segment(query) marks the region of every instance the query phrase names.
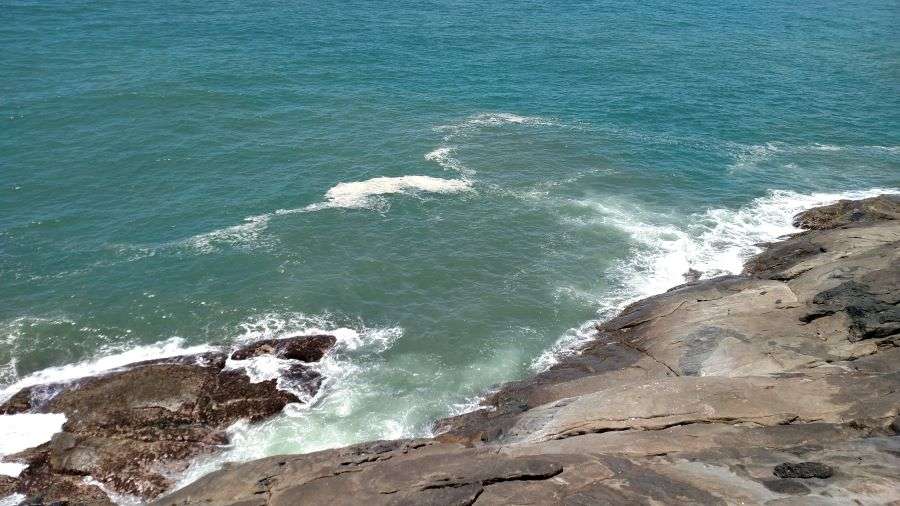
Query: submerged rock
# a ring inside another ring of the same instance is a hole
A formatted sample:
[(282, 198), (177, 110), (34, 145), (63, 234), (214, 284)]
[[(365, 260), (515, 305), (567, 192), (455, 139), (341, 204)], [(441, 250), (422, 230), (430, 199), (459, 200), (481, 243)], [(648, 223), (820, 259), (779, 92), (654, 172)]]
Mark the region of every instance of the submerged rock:
[[(98, 486), (84, 480), (88, 477), (115, 492), (145, 499), (157, 496), (173, 485), (172, 477), (185, 470), (192, 458), (217, 451), (229, 441), (224, 429), (239, 420), (259, 421), (280, 412), (285, 405), (300, 400), (292, 393), (277, 389), (275, 380), (253, 383), (241, 369), (225, 369), (225, 353), (205, 353), (136, 363), (100, 376), (85, 378), (69, 384), (38, 386), (24, 389), (0, 406), (0, 412), (9, 414), (22, 412), (63, 413), (68, 417), (62, 432), (56, 434), (50, 442), (9, 457), (6, 461), (21, 461), (29, 464), (11, 487), (16, 491), (45, 502), (61, 500), (91, 504), (109, 500)], [(290, 379), (293, 385), (313, 395), (320, 385), (321, 376), (298, 363)], [(324, 353), (330, 336), (318, 336), (303, 349)], [(297, 342), (292, 349), (302, 349), (302, 343)], [(312, 359), (316, 354), (306, 353), (305, 358)]]

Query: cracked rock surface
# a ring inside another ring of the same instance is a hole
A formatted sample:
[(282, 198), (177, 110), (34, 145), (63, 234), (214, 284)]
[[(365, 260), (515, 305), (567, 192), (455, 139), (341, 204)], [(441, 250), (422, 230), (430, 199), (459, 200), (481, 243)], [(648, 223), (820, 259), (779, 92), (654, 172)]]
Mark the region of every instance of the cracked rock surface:
[(809, 230), (773, 244), (747, 263), (744, 274), (694, 281), (628, 306), (620, 315), (598, 326), (596, 339), (577, 354), (532, 378), (504, 385), (485, 400), (483, 409), (438, 422), (434, 439), (374, 442), (304, 455), (278, 456), (226, 467), (163, 499), (158, 504), (238, 504), (242, 505), (343, 504), (487, 505), (498, 504), (900, 504), (900, 336), (900, 200), (893, 196), (853, 202), (847, 201), (799, 214), (796, 222)]

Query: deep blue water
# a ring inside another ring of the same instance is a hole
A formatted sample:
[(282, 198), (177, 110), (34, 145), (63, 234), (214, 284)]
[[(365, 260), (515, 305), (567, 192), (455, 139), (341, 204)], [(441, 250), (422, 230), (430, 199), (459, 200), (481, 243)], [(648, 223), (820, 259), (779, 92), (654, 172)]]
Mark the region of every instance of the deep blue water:
[(523, 377), (587, 336), (579, 328), (630, 300), (672, 286), (689, 266), (713, 274), (737, 270), (756, 242), (788, 232), (792, 212), (857, 191), (900, 187), (900, 10), (896, 2), (496, 2), (60, 2), (0, 1), (0, 385), (89, 372), (92, 361), (131, 350), (131, 358), (189, 347), (341, 327), (342, 345), (326, 368), (331, 382), (312, 408), (294, 410), (261, 428), (241, 429), (232, 458), (323, 448), (371, 438), (425, 434), (431, 421), (459, 409), (498, 382)]

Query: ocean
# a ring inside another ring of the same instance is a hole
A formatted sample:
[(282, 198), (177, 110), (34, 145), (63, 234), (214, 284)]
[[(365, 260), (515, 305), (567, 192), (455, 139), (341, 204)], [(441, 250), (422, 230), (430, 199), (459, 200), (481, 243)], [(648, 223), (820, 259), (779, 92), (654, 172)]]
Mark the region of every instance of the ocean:
[[(591, 337), (592, 322), (611, 316), (626, 303), (679, 285), (690, 268), (711, 276), (737, 272), (759, 244), (795, 231), (790, 217), (802, 209), (844, 198), (900, 191), (900, 11), (894, 1), (838, 2), (482, 2), (449, 0), (436, 2), (129, 2), (0, 0), (0, 400), (26, 385), (81, 377), (140, 360), (228, 346), (255, 339), (328, 331), (339, 338), (337, 350), (318, 366), (328, 379), (318, 396), (265, 423), (232, 427), (233, 446), (222, 455), (191, 467), (185, 482), (221, 464), (287, 452), (308, 452), (367, 440), (429, 435), (434, 419), (472, 409), (491, 387), (541, 371)], [(251, 373), (261, 379), (278, 377), (278, 368), (262, 365)], [(0, 441), (23, 430), (0, 423)]]

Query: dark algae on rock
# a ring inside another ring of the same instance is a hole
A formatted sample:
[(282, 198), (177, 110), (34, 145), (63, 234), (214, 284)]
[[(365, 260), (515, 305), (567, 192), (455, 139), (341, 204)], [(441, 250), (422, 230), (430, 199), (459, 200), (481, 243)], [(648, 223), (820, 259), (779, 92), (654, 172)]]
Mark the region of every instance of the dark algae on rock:
[[(253, 383), (241, 368), (226, 368), (226, 353), (213, 352), (136, 363), (100, 376), (90, 377), (66, 384), (37, 386), (24, 389), (0, 406), (1, 413), (64, 413), (67, 418), (62, 430), (47, 443), (5, 459), (30, 464), (19, 477), (1, 482), (2, 492), (25, 494), (27, 503), (110, 504), (110, 499), (98, 484), (113, 492), (148, 499), (158, 496), (173, 485), (173, 477), (184, 471), (192, 458), (217, 451), (229, 441), (224, 429), (239, 420), (260, 421), (280, 412), (286, 404), (300, 401), (294, 394), (277, 388), (276, 379)], [(303, 358), (318, 361), (335, 342), (332, 336), (317, 336), (310, 338), (292, 338), (266, 346), (274, 352), (282, 350), (303, 350)], [(319, 376), (298, 362), (303, 371), (292, 375), (292, 381), (302, 380), (310, 391), (319, 387)], [(259, 346), (254, 346), (252, 356), (261, 354)]]
[(746, 264), (744, 274), (700, 280), (693, 276), (687, 284), (630, 305), (616, 317), (599, 325), (594, 342), (535, 377), (502, 386), (485, 399), (482, 409), (436, 422), (434, 439), (374, 442), (304, 455), (278, 456), (226, 467), (157, 502), (162, 505), (217, 504), (266, 505), (321, 504), (431, 504), (450, 505), (563, 504), (900, 504), (900, 339), (897, 310), (900, 293), (900, 200), (893, 195), (858, 201), (844, 201), (798, 214), (796, 222), (809, 230), (769, 245)]
[(773, 472), (778, 478), (800, 478), (804, 479), (813, 478), (817, 478), (824, 479), (829, 478), (834, 474), (834, 470), (828, 465), (818, 462), (802, 462), (800, 463), (785, 463), (777, 465)]

